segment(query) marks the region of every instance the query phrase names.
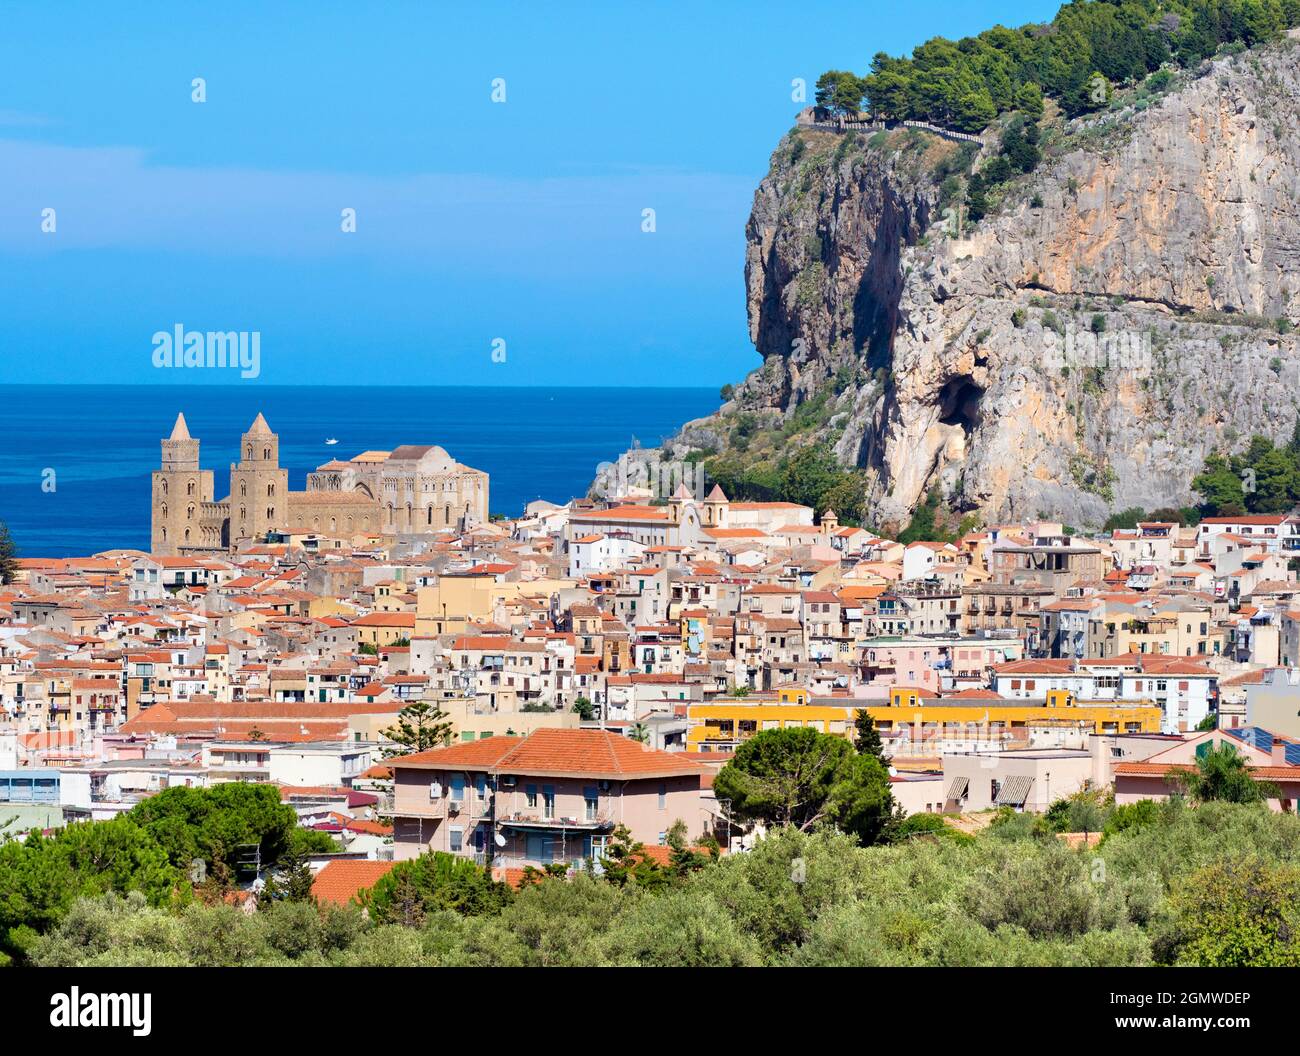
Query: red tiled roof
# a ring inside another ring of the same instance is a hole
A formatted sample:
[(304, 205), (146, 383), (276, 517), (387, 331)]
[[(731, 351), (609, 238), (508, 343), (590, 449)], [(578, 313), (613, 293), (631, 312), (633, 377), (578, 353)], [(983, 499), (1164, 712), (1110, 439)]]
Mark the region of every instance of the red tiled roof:
[(622, 735), (601, 730), (539, 729), (525, 738), (500, 736), (393, 758), (389, 763), (395, 767), (440, 768), (446, 766), (477, 766), (503, 773), (565, 775), (619, 779), (677, 775), (699, 775), (702, 771), (698, 762), (681, 754), (651, 749)]
[(312, 894), (318, 901), (346, 905), (353, 901), (361, 890), (371, 887), (394, 867), (395, 863), (391, 861), (380, 861), (337, 859), (327, 863), (315, 877), (312, 886)]

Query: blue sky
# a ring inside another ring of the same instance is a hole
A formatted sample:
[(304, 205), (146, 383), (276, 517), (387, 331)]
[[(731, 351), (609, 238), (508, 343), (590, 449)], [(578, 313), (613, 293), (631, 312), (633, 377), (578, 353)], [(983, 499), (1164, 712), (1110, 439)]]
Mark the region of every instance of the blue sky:
[[(863, 70), (876, 50), (903, 54), (922, 39), (1050, 17), (1059, 4), (915, 0), (907, 5), (751, 2), (630, 4), (412, 3), (7, 3), (0, 49), (0, 353), (7, 382), (230, 383), (224, 372), (160, 372), (151, 365), (151, 335), (179, 323), (197, 330), (260, 330), (262, 384), (716, 384), (737, 380), (759, 363), (746, 332), (743, 284), (744, 222), (770, 153), (797, 113), (790, 82), (833, 67)], [(339, 231), (343, 208), (356, 209), (356, 233)], [(206, 103), (190, 101), (195, 77), (206, 80)], [(41, 232), (41, 214), (56, 209), (57, 231)], [(506, 102), (491, 101), (493, 79), (504, 78)], [(505, 341), (505, 363), (491, 362), (492, 341)], [(655, 209), (656, 232), (640, 230), (646, 208)]]

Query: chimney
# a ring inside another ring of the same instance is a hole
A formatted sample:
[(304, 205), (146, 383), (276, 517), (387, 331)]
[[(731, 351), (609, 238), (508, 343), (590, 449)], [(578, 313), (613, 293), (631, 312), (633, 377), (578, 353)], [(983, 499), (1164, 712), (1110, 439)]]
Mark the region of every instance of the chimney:
[(1275, 766), (1284, 766), (1289, 765), (1286, 759), (1286, 754), (1287, 742), (1281, 740), (1280, 738), (1274, 737), (1272, 744), (1270, 755), (1270, 765)]

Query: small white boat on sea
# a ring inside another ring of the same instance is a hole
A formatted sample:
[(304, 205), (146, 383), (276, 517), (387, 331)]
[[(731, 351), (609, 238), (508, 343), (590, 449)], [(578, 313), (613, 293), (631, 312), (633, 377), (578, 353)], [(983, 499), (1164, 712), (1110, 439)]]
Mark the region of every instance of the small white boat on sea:
[(329, 438), (325, 440), (325, 445), (336, 445), (339, 441), (335, 438)]

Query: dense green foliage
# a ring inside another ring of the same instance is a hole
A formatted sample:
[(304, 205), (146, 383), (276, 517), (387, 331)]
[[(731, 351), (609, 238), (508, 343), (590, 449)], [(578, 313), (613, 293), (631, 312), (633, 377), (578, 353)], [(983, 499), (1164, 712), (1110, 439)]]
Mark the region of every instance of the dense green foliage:
[(766, 826), (791, 826), (805, 831), (820, 823), (832, 823), (869, 845), (885, 838), (896, 819), (887, 770), (877, 755), (859, 753), (848, 740), (805, 727), (764, 730), (743, 743), (714, 779), (713, 788), (718, 799), (728, 801), (734, 817), (762, 822)]
[(445, 852), (433, 852), (412, 860), (397, 863), (368, 893), (364, 901), (372, 917), (380, 923), (420, 924), (430, 913), (448, 909), (468, 916), (500, 910), (508, 900), (509, 890), (505, 885), (494, 881), (489, 873), (468, 859)]
[(1198, 752), (1196, 768), (1176, 776), (1174, 783), (1182, 794), (1197, 802), (1221, 801), (1244, 804), (1258, 803), (1271, 796), (1277, 796), (1277, 788), (1266, 782), (1257, 781), (1250, 773), (1244, 757), (1230, 743), (1204, 745), (1204, 751)]
[(1214, 802), (1191, 808), (1175, 804), (1119, 808), (1126, 820), (1095, 849), (1073, 850), (1049, 833), (949, 838), (924, 831), (934, 820), (914, 822), (912, 837), (889, 846), (862, 848), (850, 837), (827, 830), (774, 832), (748, 853), (721, 857), (664, 885), (616, 884), (588, 875), (529, 884), (498, 908), (475, 915), (441, 908), (411, 927), (365, 919), (360, 910), (320, 909), (289, 901), (248, 917), (227, 906), (153, 907), (143, 895), (96, 897), (77, 902), (55, 930), (31, 944), (32, 961), (42, 965), (225, 965), (229, 964), (510, 966), (617, 965), (1206, 965), (1291, 963), (1297, 956), (1293, 940), (1300, 894), (1300, 819), (1251, 806)]
[(1254, 436), (1244, 451), (1229, 457), (1216, 452), (1207, 458), (1202, 472), (1193, 479), (1192, 486), (1203, 497), (1201, 511), (1204, 516), (1236, 516), (1244, 513), (1261, 514), (1287, 512), (1300, 502), (1300, 421), (1291, 440), (1278, 448), (1266, 437)]
[(240, 860), (252, 857), (250, 850), (256, 846), (258, 861), (267, 866), (278, 861), (292, 846), (298, 818), (292, 807), (281, 803), (278, 787), (266, 784), (228, 783), (205, 789), (172, 787), (141, 802), (125, 816), (143, 828), (164, 851), (171, 865), (186, 871), (197, 858), (205, 862), (205, 871), (223, 881), (233, 875)]
[(270, 900), (302, 899), (306, 852), (337, 849), (328, 834), (299, 828), (294, 810), (280, 803), (278, 789), (270, 785), (226, 784), (210, 789), (172, 788), (152, 797), (116, 819), (72, 824), (47, 837), (38, 832), (0, 843), (0, 962), (22, 956), (37, 936), (59, 925), (78, 898), (112, 893), (138, 895), (146, 906), (176, 907), (198, 897), (218, 900), (233, 884), (241, 850), (259, 847), (261, 866), (271, 870)]
[(1132, 530), (1141, 522), (1155, 522), (1172, 523), (1182, 526), (1193, 526), (1199, 523), (1201, 513), (1195, 507), (1179, 508), (1159, 508), (1148, 512), (1138, 507), (1131, 507), (1110, 516), (1103, 525), (1103, 530), (1108, 532), (1118, 529)]
[(924, 502), (917, 506), (908, 524), (896, 534), (897, 541), (904, 544), (920, 541), (955, 542), (978, 527), (980, 520), (977, 514), (968, 514), (956, 521), (954, 515), (944, 510), (937, 492), (931, 491)]
[[(810, 445), (783, 459), (775, 466), (764, 464), (746, 464), (735, 458), (713, 458), (706, 463), (707, 478), (717, 482), (731, 499), (737, 501), (788, 501), (810, 506), (818, 515), (833, 509), (841, 523), (855, 525), (862, 523), (865, 505), (865, 488), (862, 473), (840, 468), (826, 445)], [(736, 431), (743, 433), (748, 428), (742, 415)]]
[(845, 71), (829, 71), (817, 81), (816, 103), (840, 113), (856, 113), (864, 102), (873, 115), (894, 119), (915, 119), (970, 132), (980, 131), (1001, 113), (1018, 109), (1035, 118), (1041, 114), (1043, 96), (1055, 99), (1068, 116), (1104, 108), (1115, 85), (1134, 84), (1152, 75), (1167, 83), (1166, 64), (1187, 67), (1215, 54), (1221, 45), (1250, 46), (1275, 38), (1287, 28), (1300, 24), (1300, 0), (1076, 0), (1061, 7), (1051, 23), (1027, 25), (1014, 29), (999, 26), (955, 42), (937, 36), (916, 47), (908, 59), (876, 54), (864, 78)]

